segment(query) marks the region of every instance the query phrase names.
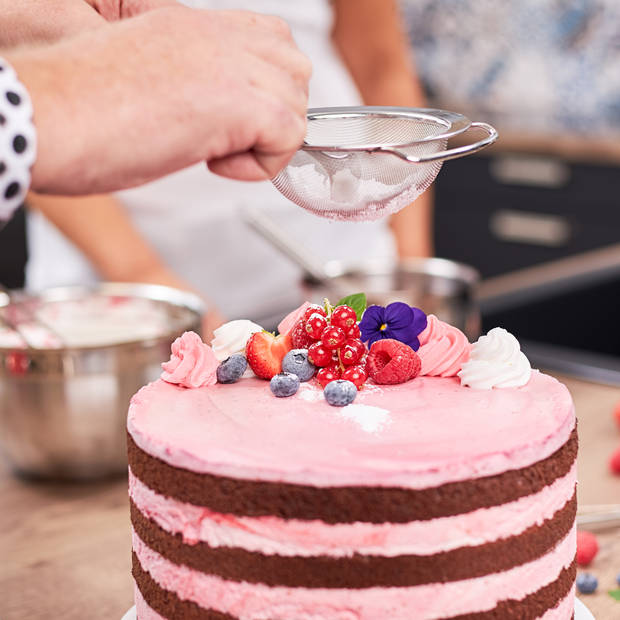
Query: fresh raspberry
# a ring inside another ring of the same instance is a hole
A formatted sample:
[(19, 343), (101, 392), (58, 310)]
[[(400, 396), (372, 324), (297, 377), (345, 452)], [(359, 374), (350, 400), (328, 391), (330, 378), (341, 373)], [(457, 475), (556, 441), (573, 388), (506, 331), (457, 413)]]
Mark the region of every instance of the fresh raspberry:
[(365, 368), (358, 366), (352, 366), (343, 371), (341, 379), (350, 381), (355, 384), (358, 389), (364, 384), (367, 379), (367, 374)]
[(308, 349), (310, 345), (317, 341), (311, 337), (306, 331), (305, 324), (305, 320), (298, 321), (290, 332), (293, 348), (298, 349)]
[(329, 383), (335, 380), (340, 379), (341, 375), (341, 371), (339, 366), (334, 365), (330, 365), (330, 366), (322, 368), (318, 371), (316, 377), (321, 386), (324, 387)]
[(323, 316), (315, 312), (307, 319), (305, 325), (306, 331), (310, 336), (316, 340), (320, 338), (322, 333), (327, 326), (327, 319)]
[(392, 339), (383, 339), (375, 342), (372, 346), (368, 355), (367, 370), (370, 377), (378, 384), (397, 384), (405, 382), (417, 376), (421, 368), (420, 358), (412, 348), (399, 341)]
[(613, 452), (609, 461), (609, 465), (611, 472), (617, 475), (620, 475), (620, 448), (618, 448)]
[(305, 320), (309, 319), (312, 314), (316, 313), (323, 317), (327, 317), (327, 313), (323, 307), (317, 304), (311, 304), (306, 310), (304, 314), (303, 319)]
[(277, 337), (270, 333), (266, 332), (257, 332), (252, 335), (248, 341), (246, 347), (246, 355), (248, 363), (253, 371), (259, 378), (270, 379), (281, 372), (282, 359), (292, 348), (292, 344), (290, 335), (281, 335)]
[(592, 532), (578, 530), (577, 535), (577, 545), (576, 560), (577, 564), (584, 567), (590, 564), (598, 553), (599, 547), (596, 536)]
[(316, 342), (308, 348), (308, 359), (316, 366), (321, 367), (325, 367), (333, 363), (332, 355), (332, 351), (328, 349), (320, 342)]
[(348, 339), (340, 349), (340, 358), (343, 364), (348, 366), (356, 364), (363, 356), (366, 350), (364, 344), (358, 339)]
[(338, 349), (346, 342), (346, 334), (340, 327), (328, 326), (323, 331), (321, 335), (321, 341), (325, 347), (332, 350)]
[(361, 331), (359, 327), (359, 324), (356, 323), (346, 331), (347, 337), (353, 339), (360, 339), (361, 337)]
[(336, 326), (348, 331), (357, 321), (357, 317), (355, 312), (351, 307), (344, 305), (336, 307), (332, 313), (330, 318), (332, 326)]

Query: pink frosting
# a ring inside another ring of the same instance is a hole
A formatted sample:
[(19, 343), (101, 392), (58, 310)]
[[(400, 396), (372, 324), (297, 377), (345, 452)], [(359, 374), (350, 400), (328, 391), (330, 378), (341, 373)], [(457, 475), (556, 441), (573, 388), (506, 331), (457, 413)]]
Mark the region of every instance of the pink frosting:
[[(555, 580), (563, 568), (570, 566), (576, 551), (576, 530), (574, 529), (547, 554), (533, 561), (502, 572), (466, 580), (409, 587), (352, 589), (321, 589), (295, 588), (227, 581), (216, 576), (206, 574), (170, 562), (144, 544), (134, 531), (132, 539), (133, 547), (141, 565), (162, 588), (176, 592), (180, 598), (193, 601), (202, 607), (216, 610), (244, 620), (267, 618), (271, 620), (290, 620), (295, 617), (310, 620), (374, 620), (388, 617), (392, 620), (424, 620), (454, 616), (492, 609), (502, 600), (511, 599), (519, 600)], [(569, 620), (571, 616), (556, 616), (556, 620)]]
[(205, 344), (195, 332), (186, 332), (174, 341), (171, 348), (172, 352), (171, 358), (168, 362), (162, 363), (163, 371), (160, 378), (169, 383), (176, 384), (188, 388), (196, 388), (214, 385), (217, 381), (216, 372), (219, 364), (211, 347)]
[(339, 408), (326, 404), (320, 385), (304, 384), (294, 397), (275, 399), (266, 381), (245, 378), (233, 385), (217, 384), (207, 389), (186, 390), (159, 380), (141, 389), (131, 401), (127, 427), (138, 447), (170, 464), (194, 471), (248, 479), (258, 479), (324, 486), (366, 485), (424, 488), (524, 467), (549, 456), (567, 441), (576, 421), (569, 391), (555, 379), (536, 371), (526, 386), (496, 390), (474, 390), (460, 386), (458, 378), (421, 377), (397, 386), (365, 386), (350, 406)]
[(300, 307), (293, 311), (288, 314), (285, 318), (281, 320), (277, 327), (278, 333), (282, 335), (286, 335), (290, 333), (295, 325), (303, 316), (307, 308), (311, 306), (310, 302), (304, 302)]
[(171, 534), (180, 534), (186, 543), (191, 544), (201, 541), (213, 547), (230, 546), (268, 555), (296, 556), (328, 555), (334, 557), (348, 557), (355, 553), (392, 557), (405, 554), (429, 555), (465, 546), (475, 546), (518, 535), (530, 527), (550, 518), (573, 497), (576, 480), (576, 463), (569, 473), (537, 493), (503, 505), (482, 509), (459, 515), (409, 523), (381, 523), (327, 524), (319, 520), (305, 521), (272, 517), (245, 517), (216, 513), (206, 508), (185, 503), (160, 495), (147, 487), (130, 472), (129, 480), (130, 495), (138, 509)]
[(421, 360), (421, 375), (432, 376), (453, 377), (460, 371), (463, 363), (468, 360), (471, 346), (466, 337), (459, 329), (439, 320), (435, 315), (427, 315), (427, 328), (418, 336), (420, 347), (417, 352)]

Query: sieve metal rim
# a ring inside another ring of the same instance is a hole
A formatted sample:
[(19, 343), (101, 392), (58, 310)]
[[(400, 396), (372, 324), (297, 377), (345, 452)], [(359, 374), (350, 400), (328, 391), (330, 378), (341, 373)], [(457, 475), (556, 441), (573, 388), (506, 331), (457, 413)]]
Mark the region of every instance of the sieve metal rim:
[(462, 114), (444, 110), (431, 108), (413, 108), (389, 106), (347, 106), (345, 107), (313, 108), (308, 109), (307, 114), (308, 122), (322, 119), (373, 118), (392, 118), (418, 120), (435, 123), (447, 129), (442, 133), (406, 142), (393, 142), (371, 143), (353, 146), (349, 145), (327, 145), (309, 144), (305, 141), (300, 149), (308, 151), (373, 151), (385, 148), (402, 148), (415, 145), (449, 139), (465, 132), (472, 127), (472, 121)]

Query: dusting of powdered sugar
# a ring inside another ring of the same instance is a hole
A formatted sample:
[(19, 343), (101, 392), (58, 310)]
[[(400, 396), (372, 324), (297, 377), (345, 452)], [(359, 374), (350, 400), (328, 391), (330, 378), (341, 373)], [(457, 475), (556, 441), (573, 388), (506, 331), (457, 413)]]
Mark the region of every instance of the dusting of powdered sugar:
[(352, 421), (356, 423), (367, 433), (375, 433), (381, 430), (385, 426), (391, 422), (389, 410), (374, 406), (353, 403), (338, 410), (338, 414), (344, 418)]
[(320, 388), (308, 383), (301, 383), (297, 393), (298, 397), (308, 402), (316, 402), (324, 399), (323, 392)]

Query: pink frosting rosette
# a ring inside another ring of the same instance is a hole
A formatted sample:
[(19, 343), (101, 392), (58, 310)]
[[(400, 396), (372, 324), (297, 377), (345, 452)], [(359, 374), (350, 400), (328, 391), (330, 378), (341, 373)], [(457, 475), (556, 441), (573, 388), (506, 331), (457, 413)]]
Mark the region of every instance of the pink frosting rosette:
[(285, 336), (291, 332), (299, 320), (303, 318), (305, 312), (312, 304), (309, 302), (304, 302), (300, 307), (294, 310), (281, 320), (277, 327), (278, 333)]
[(195, 332), (186, 332), (173, 342), (171, 349), (172, 353), (170, 360), (162, 364), (163, 371), (161, 377), (164, 381), (188, 388), (196, 388), (213, 385), (217, 382), (216, 370), (219, 364), (211, 347), (205, 344)]
[(462, 366), (469, 358), (471, 346), (467, 338), (459, 329), (440, 320), (434, 315), (427, 315), (427, 326), (424, 331), (419, 334), (418, 338), (421, 345), (417, 352), (421, 360), (421, 371), (419, 375), (449, 377), (456, 376)]

